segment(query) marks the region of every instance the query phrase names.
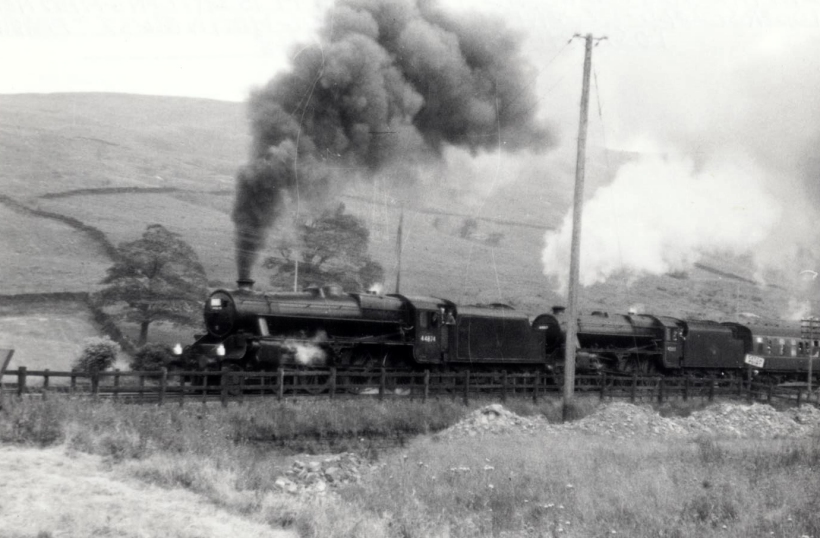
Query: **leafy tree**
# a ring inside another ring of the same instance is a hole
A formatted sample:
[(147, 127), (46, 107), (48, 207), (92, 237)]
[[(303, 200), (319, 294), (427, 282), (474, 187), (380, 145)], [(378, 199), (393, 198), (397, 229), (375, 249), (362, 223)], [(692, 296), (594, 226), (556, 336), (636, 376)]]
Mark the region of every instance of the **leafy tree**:
[(120, 350), (120, 345), (107, 337), (95, 337), (89, 338), (84, 341), (84, 347), (82, 352), (73, 365), (74, 369), (86, 372), (103, 371), (111, 367), (116, 360), (117, 354)]
[(157, 371), (164, 367), (167, 367), (173, 358), (173, 354), (171, 348), (167, 345), (153, 343), (155, 344), (147, 344), (138, 350), (132, 359), (129, 365), (132, 371)]
[(380, 264), (371, 259), (368, 253), (369, 232), (360, 218), (345, 212), (345, 204), (340, 204), (336, 209), (327, 211), (314, 220), (297, 224), (295, 239), (283, 239), (274, 247), (279, 255), (267, 257), (262, 266), (272, 271), (270, 283), (276, 288), (292, 289), (297, 260), (299, 283), (302, 287), (330, 283), (340, 284), (346, 291), (360, 291), (384, 279), (384, 270)]
[(140, 325), (138, 347), (146, 344), (150, 324), (155, 321), (166, 321), (174, 323), (190, 323), (196, 321), (206, 289), (206, 279), (205, 272), (194, 250), (177, 235), (157, 223), (148, 226), (141, 239), (119, 245), (120, 259), (107, 270), (107, 277), (101, 282), (108, 286), (96, 295), (103, 306), (121, 306), (112, 316), (118, 319), (134, 322)]

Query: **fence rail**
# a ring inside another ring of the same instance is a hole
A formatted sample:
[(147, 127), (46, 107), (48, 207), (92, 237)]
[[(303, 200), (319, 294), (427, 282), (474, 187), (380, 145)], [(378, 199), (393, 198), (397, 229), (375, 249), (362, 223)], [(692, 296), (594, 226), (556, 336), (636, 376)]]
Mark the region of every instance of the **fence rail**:
[[(280, 370), (268, 372), (206, 371), (112, 371), (94, 372), (35, 370), (20, 368), (0, 374), (0, 394), (47, 398), (54, 393), (83, 395), (96, 399), (155, 404), (218, 401), (225, 405), (232, 401), (243, 401), (247, 399), (319, 396), (329, 397), (370, 396), (382, 400), (389, 397), (409, 397), (424, 400), (433, 397), (461, 398), (467, 405), (471, 397), (492, 396), (504, 401), (509, 397), (528, 397), (535, 401), (550, 394), (558, 394), (562, 389), (562, 377), (542, 372), (528, 373), (488, 372), (403, 372), (383, 370), (360, 372), (325, 370)], [(605, 375), (576, 375), (576, 392), (598, 395), (600, 399), (625, 399), (632, 402), (698, 398), (707, 399), (730, 396), (755, 401), (785, 400), (798, 406), (805, 404), (820, 405), (820, 393), (808, 391), (805, 384), (795, 383), (776, 385), (734, 378), (719, 378), (612, 376)]]

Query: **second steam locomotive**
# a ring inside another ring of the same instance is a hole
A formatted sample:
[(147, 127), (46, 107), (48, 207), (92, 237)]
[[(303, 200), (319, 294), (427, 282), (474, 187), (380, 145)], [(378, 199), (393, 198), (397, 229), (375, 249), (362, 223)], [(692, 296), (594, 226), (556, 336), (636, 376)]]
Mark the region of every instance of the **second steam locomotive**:
[[(337, 286), (318, 287), (295, 293), (259, 293), (252, 290), (252, 281), (239, 281), (238, 290), (217, 290), (208, 297), (204, 311), (206, 334), (198, 338), (188, 351), (203, 368), (227, 368), (237, 370), (271, 370), (281, 367), (331, 367), (366, 370), (377, 368), (416, 370), (542, 370), (558, 374), (563, 368), (566, 315), (561, 307), (532, 318), (504, 304), (464, 306), (442, 298), (344, 292)], [(805, 379), (810, 355), (814, 373), (820, 372), (820, 335), (798, 322), (747, 323), (685, 320), (664, 316), (595, 312), (579, 316), (576, 368), (579, 372), (609, 372), (618, 374), (705, 375), (737, 376), (754, 365), (755, 372), (778, 380)]]

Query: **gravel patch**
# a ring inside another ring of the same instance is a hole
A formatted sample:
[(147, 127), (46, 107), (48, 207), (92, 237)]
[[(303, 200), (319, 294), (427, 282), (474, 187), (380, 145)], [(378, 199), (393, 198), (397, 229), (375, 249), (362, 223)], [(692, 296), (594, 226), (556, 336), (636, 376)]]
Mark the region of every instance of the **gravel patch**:
[(708, 435), (736, 438), (755, 438), (768, 439), (790, 437), (804, 437), (820, 431), (820, 410), (812, 406), (779, 411), (766, 404), (719, 403), (685, 417), (662, 417), (651, 406), (617, 402), (604, 405), (583, 419), (565, 424), (550, 424), (544, 417), (520, 417), (497, 403), (477, 410), (452, 427), (438, 434), (443, 439), (489, 435), (501, 435), (513, 432), (534, 433), (538, 432), (555, 433), (577, 432), (617, 438), (647, 437), (683, 437)]

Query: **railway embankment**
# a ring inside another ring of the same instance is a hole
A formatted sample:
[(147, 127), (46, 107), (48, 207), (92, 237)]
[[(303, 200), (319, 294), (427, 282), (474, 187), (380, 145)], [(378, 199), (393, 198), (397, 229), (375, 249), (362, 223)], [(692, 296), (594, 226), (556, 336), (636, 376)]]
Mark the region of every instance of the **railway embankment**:
[[(613, 402), (599, 406), (594, 412), (579, 420), (563, 424), (551, 422), (544, 416), (521, 416), (497, 403), (481, 407), (450, 427), (432, 435), (433, 439), (440, 441), (452, 441), (462, 438), (490, 436), (497, 437), (520, 435), (548, 435), (563, 436), (575, 434), (618, 439), (637, 439), (648, 438), (657, 440), (702, 439), (718, 440), (745, 439), (794, 439), (820, 435), (820, 409), (810, 406), (780, 410), (766, 404), (716, 403), (686, 416), (665, 416), (651, 405), (638, 405), (622, 402)], [(276, 485), (280, 490), (295, 495), (321, 495), (340, 486), (359, 482), (366, 473), (379, 471), (380, 466), (352, 452), (326, 457), (312, 457), (305, 455), (298, 457), (287, 472), (276, 479)]]
[(757, 403), (747, 404), (724, 402), (714, 404), (685, 416), (674, 416), (666, 417), (650, 405), (639, 405), (623, 402), (612, 402), (601, 406), (593, 413), (577, 421), (561, 424), (551, 423), (544, 417), (520, 417), (497, 403), (474, 411), (463, 420), (439, 434), (442, 438), (450, 438), (490, 434), (497, 435), (515, 431), (528, 433), (545, 432), (559, 435), (573, 432), (618, 438), (648, 437), (667, 438), (710, 436), (725, 438), (735, 438), (772, 439), (790, 437), (804, 437), (820, 433), (820, 409), (810, 406), (778, 410), (770, 405)]

